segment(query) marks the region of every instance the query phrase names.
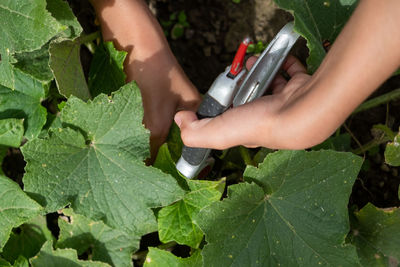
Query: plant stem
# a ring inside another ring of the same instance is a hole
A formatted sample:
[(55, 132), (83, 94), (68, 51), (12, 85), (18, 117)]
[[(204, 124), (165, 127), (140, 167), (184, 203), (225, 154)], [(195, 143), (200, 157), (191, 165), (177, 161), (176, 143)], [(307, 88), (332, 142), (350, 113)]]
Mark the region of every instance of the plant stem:
[(161, 249), (166, 250), (170, 249), (177, 245), (178, 244), (174, 241), (173, 241), (166, 243), (164, 245), (164, 243), (157, 246), (157, 248)]
[(92, 42), (98, 38), (101, 37), (100, 32), (101, 31), (97, 31), (92, 33), (91, 33), (87, 35), (82, 35), (84, 36), (79, 37), (79, 41), (82, 43)]
[(389, 140), (393, 140), (395, 138), (396, 134), (396, 133), (393, 132), (390, 128), (385, 125), (381, 124), (377, 124), (379, 125), (374, 125), (373, 127), (374, 129), (378, 129), (382, 131), (389, 139)]
[(91, 54), (94, 54), (96, 49), (96, 47), (94, 43), (92, 42), (88, 42), (84, 43), (84, 44), (88, 50), (89, 50)]
[(239, 147), (240, 153), (246, 165), (257, 166), (253, 160), (252, 159), (249, 153), (248, 149), (242, 146)]
[(391, 101), (395, 100), (400, 99), (400, 88), (399, 88), (390, 92), (377, 97), (367, 101), (361, 104), (352, 114), (355, 114), (372, 108)]
[(353, 139), (357, 144), (359, 147), (358, 151), (359, 150), (362, 151), (358, 154), (365, 153), (366, 150), (365, 149), (361, 143), (352, 132), (344, 122), (343, 126)]
[(384, 137), (380, 139), (376, 139), (372, 140), (369, 142), (363, 145), (363, 146), (356, 149), (352, 150), (352, 153), (357, 154), (363, 154), (367, 151), (374, 147), (392, 140), (387, 137), (388, 136), (384, 136)]

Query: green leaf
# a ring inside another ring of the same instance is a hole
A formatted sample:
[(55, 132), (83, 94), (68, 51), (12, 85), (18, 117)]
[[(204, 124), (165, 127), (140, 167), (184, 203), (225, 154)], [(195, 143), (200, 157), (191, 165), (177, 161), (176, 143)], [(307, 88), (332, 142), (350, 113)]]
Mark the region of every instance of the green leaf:
[(262, 147), (258, 152), (254, 155), (253, 160), (257, 165), (263, 162), (266, 156), (269, 154), (274, 152), (274, 150)]
[(49, 64), (56, 80), (57, 86), (60, 93), (67, 98), (73, 95), (81, 99), (86, 100), (90, 99), (91, 97), (80, 60), (80, 49), (83, 42), (84, 44), (84, 37), (79, 37), (73, 40), (62, 40), (64, 41), (51, 42), (49, 50), (50, 54), (50, 59)]
[(28, 259), (24, 258), (26, 257), (21, 256), (20, 255), (14, 263), (13, 267), (29, 267), (29, 263)]
[(2, 53), (0, 47), (0, 52), (2, 55), (2, 59), (0, 62), (0, 119), (7, 119), (11, 118), (24, 119), (25, 135), (26, 138), (31, 139), (38, 135), (46, 120), (46, 109), (40, 104), (45, 95), (43, 84), (35, 79), (19, 70), (14, 68), (11, 64), (14, 60), (8, 52)]
[(41, 47), (54, 36), (66, 29), (66, 27), (57, 22), (46, 9), (46, 0), (32, 0), (28, 3), (24, 0), (3, 0), (0, 5), (0, 33), (0, 47), (8, 50), (12, 53), (16, 52), (31, 51), (38, 49)]
[(41, 206), (27, 196), (15, 182), (4, 176), (0, 176), (0, 245), (0, 252), (8, 239), (11, 232), (12, 228), (16, 227), (28, 221), (39, 214), (43, 208)]
[(182, 24), (178, 23), (176, 23), (171, 30), (171, 38), (174, 40), (178, 39), (184, 35), (184, 26)]
[(67, 38), (72, 39), (77, 37), (81, 34), (83, 30), (80, 24), (69, 6), (67, 1), (61, 0), (47, 0), (47, 9), (58, 22), (68, 28), (62, 32), (61, 36)]
[(181, 175), (180, 175), (176, 168), (175, 162), (172, 159), (172, 157), (167, 143), (165, 143), (159, 148), (155, 162), (153, 164), (154, 167), (159, 169), (168, 174), (172, 175), (177, 181), (181, 188), (185, 190), (189, 190), (189, 188), (186, 181), (188, 181)]
[(343, 151), (343, 152), (352, 150), (351, 149), (351, 136), (347, 133), (331, 137), (326, 140), (322, 143), (312, 148), (314, 150), (329, 149), (339, 151)]
[(139, 239), (131, 237), (124, 232), (117, 229), (111, 228), (101, 221), (94, 221), (84, 216), (76, 214), (70, 209), (64, 209), (63, 214), (69, 217), (69, 222), (62, 218), (59, 218), (58, 223), (60, 230), (60, 235), (57, 244), (57, 248), (72, 248), (77, 250), (78, 255), (80, 255), (90, 248), (92, 252), (91, 259), (108, 263), (113, 266), (132, 266), (132, 260), (131, 256), (133, 251), (139, 249)]
[(253, 184), (243, 183), (228, 187), (228, 198), (220, 202), (215, 202), (201, 211), (195, 220), (204, 232), (208, 243), (203, 250), (204, 266), (318, 266), (322, 265), (341, 266), (359, 266), (355, 247), (343, 244), (349, 228), (347, 205), (354, 181), (361, 166), (361, 159), (350, 153), (342, 153), (330, 151), (311, 152), (299, 151), (280, 151), (268, 155), (263, 163), (258, 168), (252, 167), (247, 168), (244, 175), (248, 181), (253, 181)]
[(178, 17), (178, 22), (183, 24), (183, 23), (187, 22), (187, 16), (185, 12), (185, 10), (184, 12), (183, 10), (179, 12)]
[(96, 96), (102, 93), (109, 94), (117, 90), (125, 84), (126, 75), (123, 70), (123, 64), (127, 54), (127, 52), (123, 51), (119, 51), (115, 49), (112, 42), (105, 42), (100, 44), (97, 48), (92, 60), (88, 79), (89, 89), (92, 96)]
[(41, 48), (37, 50), (31, 52), (19, 53), (15, 54), (14, 56), (17, 62), (12, 65), (18, 69), (40, 81), (47, 83), (53, 80), (53, 74), (49, 66), (49, 42)]
[(183, 147), (183, 143), (181, 139), (180, 128), (173, 122), (171, 126), (169, 134), (167, 139), (168, 149), (171, 155), (171, 157), (174, 162), (177, 162), (181, 155), (182, 149)]
[(203, 238), (203, 233), (199, 227), (194, 223), (192, 218), (198, 214), (201, 209), (220, 199), (224, 190), (225, 184), (225, 179), (218, 182), (189, 180), (187, 182), (191, 191), (184, 196), (183, 199), (167, 207), (162, 208), (158, 214), (158, 223), (159, 237), (162, 242), (166, 243), (171, 241), (175, 241), (180, 244), (190, 246), (194, 248), (198, 248)]
[(0, 257), (0, 267), (12, 267), (12, 266), (9, 262), (5, 260)]
[(51, 267), (61, 267), (59, 266), (68, 267), (102, 267), (111, 266), (107, 264), (99, 262), (78, 260), (77, 254), (75, 250), (71, 249), (59, 249), (53, 250), (51, 241), (47, 241), (43, 246), (39, 254), (30, 260), (32, 267), (44, 267), (42, 266)]
[(16, 147), (19, 147), (21, 143), (24, 131), (23, 123), (23, 119), (0, 119), (0, 145)]
[[(18, 53), (14, 55), (14, 56), (17, 61), (14, 66), (26, 73), (43, 82), (50, 82), (53, 78), (53, 74), (49, 66), (49, 61), (50, 57), (49, 52), (49, 47), (50, 41), (49, 41), (39, 49), (30, 52)], [(61, 37), (71, 39), (78, 37), (83, 30), (70, 8), (67, 2), (62, 0), (47, 0), (47, 9), (60, 24), (64, 25), (65, 30), (57, 35)]]
[(393, 142), (387, 144), (384, 154), (386, 163), (393, 166), (400, 166), (400, 135), (399, 133), (396, 137), (395, 135)]
[(15, 58), (17, 61), (14, 66), (27, 74), (42, 82), (47, 83), (53, 80), (53, 74), (49, 66), (49, 61), (50, 57), (49, 52), (49, 42), (40, 49), (30, 52), (15, 54)]
[(139, 88), (131, 82), (109, 97), (103, 94), (86, 103), (75, 97), (71, 97), (62, 111), (60, 119), (65, 128), (50, 131), (48, 138), (32, 140), (22, 147), (23, 154), (27, 164), (24, 178), (25, 190), (35, 194), (35, 198), (46, 207), (46, 211), (54, 211), (64, 207), (69, 203), (76, 213), (84, 215), (94, 220), (101, 220), (111, 227), (121, 229), (137, 237), (157, 230), (157, 223), (151, 208), (164, 206), (182, 198), (184, 192), (178, 185), (175, 179), (155, 168), (145, 166), (144, 159), (149, 156), (149, 132), (142, 126), (143, 111)]
[(22, 225), (18, 228), (19, 231), (12, 232), (9, 239), (3, 249), (2, 256), (10, 262), (13, 262), (18, 259), (21, 255), (26, 258), (30, 258), (36, 255), (40, 250), (42, 246), (45, 242), (49, 240), (53, 240), (53, 236), (47, 227), (46, 217), (42, 216), (38, 216)]
[(352, 243), (356, 244), (360, 260), (363, 266), (388, 266), (388, 257), (392, 257), (397, 258), (398, 262), (400, 259), (400, 210), (397, 208), (383, 210), (376, 207), (369, 203), (361, 210), (355, 213), (355, 218), (352, 222)]
[(15, 264), (12, 265), (7, 261), (1, 258), (0, 259), (0, 267), (29, 267), (29, 263), (27, 259), (21, 256), (13, 263)]
[(191, 256), (187, 258), (183, 258), (177, 257), (170, 252), (150, 247), (143, 267), (202, 267), (202, 258), (199, 250), (195, 252)]
[(308, 68), (310, 72), (314, 72), (319, 66), (326, 54), (323, 44), (326, 41), (333, 43), (352, 13), (356, 6), (358, 1), (356, 0), (341, 1), (331, 0), (306, 0), (302, 1), (282, 0), (275, 0), (275, 1), (279, 7), (294, 13), (295, 25), (295, 30), (307, 40), (307, 45), (309, 49), (309, 57), (307, 61)]
[[(7, 154), (8, 150), (8, 147), (2, 146), (0, 146), (0, 166), (2, 166), (2, 163)], [(0, 175), (4, 175), (4, 173), (1, 167), (0, 168)]]

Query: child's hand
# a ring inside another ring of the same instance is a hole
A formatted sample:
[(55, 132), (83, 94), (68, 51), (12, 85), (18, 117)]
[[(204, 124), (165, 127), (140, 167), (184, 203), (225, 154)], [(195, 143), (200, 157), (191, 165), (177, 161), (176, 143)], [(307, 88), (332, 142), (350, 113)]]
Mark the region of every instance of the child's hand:
[(170, 49), (159, 24), (150, 11), (145, 1), (141, 0), (91, 0), (101, 24), (103, 39), (107, 41), (113, 41), (117, 48), (129, 52), (124, 64), (124, 69), (127, 75), (127, 82), (135, 80), (141, 91), (144, 109), (144, 123), (151, 133), (151, 153), (153, 160), (159, 147), (166, 140), (173, 117), (178, 109), (196, 110), (200, 100), (200, 95), (181, 69)]
[(231, 109), (216, 118), (198, 120), (193, 112), (181, 112), (176, 115), (175, 120), (180, 126), (184, 143), (188, 146), (222, 149), (238, 145), (243, 145), (251, 147), (262, 146), (283, 149), (301, 149), (310, 147), (321, 142), (330, 136), (345, 120), (358, 105), (363, 101), (399, 67), (400, 61), (400, 20), (398, 15), (400, 11), (400, 1), (396, 0), (379, 1), (375, 0), (362, 0), (354, 13), (332, 46), (319, 68), (311, 77), (306, 75), (304, 70), (294, 58), (289, 58), (284, 67), (292, 78), (287, 84), (279, 77), (275, 82), (273, 95), (263, 97), (251, 103)]
[[(271, 86), (273, 94), (259, 99), (252, 103), (231, 109), (216, 118), (208, 119), (198, 120), (194, 112), (188, 111), (181, 111), (174, 117), (181, 130), (181, 134), (183, 141), (187, 146), (194, 147), (206, 147), (219, 149), (223, 149), (238, 145), (243, 145), (249, 147), (264, 146), (273, 148), (276, 147), (276, 142), (282, 141), (280, 148), (287, 146), (293, 147), (311, 145), (304, 143), (300, 143), (300, 136), (291, 136), (291, 133), (300, 132), (304, 131), (303, 120), (295, 123), (290, 123), (290, 130), (288, 127), (276, 126), (279, 124), (283, 125), (290, 122), (283, 121), (282, 115), (290, 105), (300, 99), (305, 92), (304, 86), (309, 80), (311, 76), (306, 73), (306, 69), (295, 57), (289, 56), (285, 63), (283, 64), (283, 68), (291, 78), (288, 82), (280, 74), (276, 77)], [(249, 69), (254, 62), (254, 58), (250, 58), (246, 64)]]

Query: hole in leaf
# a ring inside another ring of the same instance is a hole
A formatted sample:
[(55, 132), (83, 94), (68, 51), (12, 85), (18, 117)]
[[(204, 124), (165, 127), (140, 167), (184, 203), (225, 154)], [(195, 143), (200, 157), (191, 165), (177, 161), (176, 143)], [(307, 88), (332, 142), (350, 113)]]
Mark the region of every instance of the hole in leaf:
[(190, 247), (185, 245), (181, 245), (177, 244), (173, 249), (171, 252), (175, 255), (182, 258), (190, 257), (190, 253), (191, 249)]
[(26, 164), (20, 150), (15, 148), (9, 148), (5, 157), (2, 163), (1, 167), (4, 173), (5, 174), (10, 178), (16, 182), (21, 186), (21, 189), (23, 187), (22, 178), (24, 174), (24, 168)]
[(89, 260), (92, 256), (93, 255), (92, 246), (89, 246), (86, 251), (79, 255), (78, 254), (78, 259), (83, 260)]
[(13, 228), (12, 232), (15, 234), (20, 234), (22, 230), (21, 229), (20, 227), (16, 228)]
[(59, 214), (57, 212), (51, 213), (50, 213), (46, 215), (46, 223), (48, 228), (53, 235), (54, 236), (55, 236), (57, 240), (59, 235), (60, 230), (58, 226), (58, 222)]

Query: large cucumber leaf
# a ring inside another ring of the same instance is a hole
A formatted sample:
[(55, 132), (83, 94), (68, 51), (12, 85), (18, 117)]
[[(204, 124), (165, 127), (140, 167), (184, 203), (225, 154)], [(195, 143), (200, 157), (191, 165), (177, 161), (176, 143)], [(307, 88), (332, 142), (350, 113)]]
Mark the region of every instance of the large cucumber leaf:
[(18, 53), (14, 55), (16, 62), (13, 64), (15, 68), (17, 68), (25, 73), (26, 73), (38, 80), (46, 83), (51, 81), (54, 77), (49, 66), (49, 57), (50, 59), (48, 48), (49, 50), (49, 42), (41, 48), (32, 52)]
[(100, 44), (97, 48), (92, 60), (88, 80), (88, 84), (90, 92), (93, 97), (98, 95), (101, 93), (110, 94), (118, 89), (125, 84), (126, 75), (123, 70), (123, 64), (127, 54), (127, 52), (123, 51), (119, 51), (115, 49), (112, 42), (105, 42)]
[(28, 259), (34, 256), (38, 253), (45, 242), (49, 240), (52, 241), (54, 238), (51, 233), (47, 227), (46, 217), (42, 216), (38, 216), (20, 226), (17, 230), (12, 232), (9, 239), (3, 249), (2, 256), (10, 262), (14, 262), (21, 256)]
[(63, 219), (66, 217), (59, 217), (58, 224), (60, 228), (60, 235), (57, 244), (57, 248), (72, 248), (77, 250), (78, 255), (83, 254), (86, 250), (91, 249), (92, 254), (91, 256), (92, 260), (106, 262), (113, 266), (117, 266), (121, 267), (126, 266), (132, 266), (132, 252), (138, 248), (139, 240), (126, 234), (126, 233), (120, 230), (111, 228), (101, 221), (94, 221), (84, 216), (75, 213), (70, 209), (63, 209), (63, 214), (67, 216), (68, 220)]
[(47, 0), (47, 9), (56, 20), (67, 28), (59, 35), (65, 38), (72, 39), (77, 37), (81, 34), (83, 30), (80, 24), (69, 6), (68, 2), (63, 0)]
[(295, 21), (295, 30), (307, 40), (307, 45), (309, 49), (309, 57), (307, 61), (308, 68), (310, 72), (314, 72), (319, 66), (326, 54), (323, 44), (327, 42), (333, 43), (354, 10), (358, 2), (357, 0), (304, 0), (300, 1), (286, 0), (274, 0), (278, 5), (280, 7), (289, 11), (293, 12)]
[(21, 143), (24, 132), (23, 121), (23, 119), (0, 119), (0, 145), (16, 147), (19, 147)]
[(0, 4), (0, 48), (7, 49), (10, 53), (32, 51), (40, 48), (55, 35), (67, 29), (67, 27), (56, 21), (46, 9), (46, 0), (3, 0)]
[(167, 251), (154, 248), (150, 247), (143, 267), (199, 267), (203, 266), (202, 263), (202, 259), (200, 251), (195, 251), (191, 256), (187, 258), (183, 258), (177, 257), (171, 253)]
[(2, 58), (0, 62), (0, 119), (10, 119), (8, 118), (24, 119), (24, 127), (25, 131), (24, 136), (29, 139), (37, 137), (46, 120), (46, 109), (41, 104), (41, 102), (45, 96), (44, 86), (42, 83), (12, 66), (14, 59), (11, 54), (0, 47), (0, 53), (2, 54)]
[(58, 249), (54, 250), (52, 246), (53, 241), (47, 241), (43, 246), (38, 255), (30, 260), (32, 267), (59, 267), (63, 266), (68, 267), (109, 267), (110, 265), (101, 262), (95, 261), (87, 261), (79, 260), (77, 256), (77, 252), (72, 249)]
[(194, 224), (193, 219), (199, 212), (203, 208), (220, 199), (225, 187), (225, 180), (215, 182), (213, 181), (205, 181), (187, 180), (190, 190), (182, 199), (168, 206), (161, 209), (158, 214), (158, 227), (160, 240), (165, 243), (172, 241), (176, 241), (177, 243), (190, 246), (194, 248), (198, 248), (203, 238), (203, 233), (198, 226)]
[[(49, 66), (49, 45), (51, 41), (49, 41), (40, 48), (30, 52), (16, 53), (14, 56), (17, 62), (13, 65), (26, 73), (43, 82), (48, 82), (53, 79), (53, 75)], [(73, 39), (79, 36), (83, 30), (66, 1), (60, 0), (47, 0), (47, 9), (57, 21), (65, 27), (65, 30), (57, 34), (57, 37), (62, 37), (68, 39)]]
[(67, 98), (73, 95), (87, 101), (91, 97), (81, 63), (80, 54), (81, 46), (85, 41), (85, 37), (79, 37), (72, 40), (67, 39), (65, 40), (58, 40), (51, 43), (49, 48), (50, 56), (49, 64), (55, 78), (59, 92)]
[(155, 168), (145, 166), (144, 159), (149, 156), (149, 132), (142, 126), (143, 112), (140, 92), (134, 83), (125, 86), (110, 97), (103, 94), (86, 103), (75, 97), (71, 97), (67, 102), (61, 113), (60, 121), (64, 127), (50, 131), (49, 136), (44, 139), (32, 140), (22, 147), (23, 154), (27, 162), (26, 173), (23, 179), (26, 191), (32, 193), (38, 201), (44, 205), (47, 211), (54, 211), (64, 207), (70, 203), (75, 212), (86, 216), (94, 220), (101, 220), (111, 227), (126, 231), (134, 236), (139, 237), (147, 233), (157, 230), (157, 223), (152, 208), (164, 206), (182, 198), (184, 192), (178, 185), (175, 179)]
[(352, 234), (351, 238), (353, 243), (357, 246), (357, 250), (360, 257), (360, 260), (363, 266), (388, 266), (389, 258), (390, 256), (400, 261), (400, 250), (398, 249), (400, 246), (400, 210), (397, 208), (383, 210), (376, 207), (369, 203), (359, 211), (355, 213), (355, 217), (352, 221)]
[(243, 183), (228, 187), (229, 198), (225, 199), (221, 202), (216, 202), (203, 209), (195, 220), (204, 232), (208, 243), (203, 250), (204, 266), (319, 266), (323, 265), (340, 266), (358, 266), (359, 263), (355, 247), (345, 244), (345, 238), (349, 230), (349, 226), (347, 206), (353, 183), (361, 166), (361, 159), (353, 154), (328, 151), (311, 152), (297, 151), (280, 151), (268, 155), (263, 163), (258, 168), (248, 167), (245, 172), (246, 180), (255, 182), (251, 184)]
[(28, 221), (39, 214), (42, 210), (42, 207), (26, 195), (21, 189), (18, 184), (6, 177), (0, 175), (0, 245), (0, 253), (2, 249), (10, 235), (12, 228), (17, 227), (22, 224)]

